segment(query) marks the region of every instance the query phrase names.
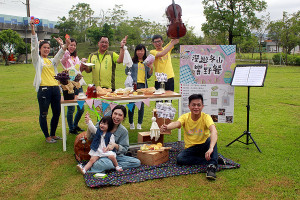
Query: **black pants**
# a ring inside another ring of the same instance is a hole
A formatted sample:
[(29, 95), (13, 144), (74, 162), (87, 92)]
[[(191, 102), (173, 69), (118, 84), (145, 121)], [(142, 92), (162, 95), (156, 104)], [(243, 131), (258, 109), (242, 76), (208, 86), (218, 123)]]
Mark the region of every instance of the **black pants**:
[[(175, 91), (174, 90), (174, 78), (170, 78), (166, 81), (168, 82), (165, 82), (165, 90)], [(157, 81), (155, 81), (155, 88), (157, 91), (160, 87), (161, 83)]]
[[(39, 105), (40, 115), (39, 113), (39, 118), (40, 126), (46, 138), (50, 136), (54, 136), (57, 128), (61, 111), (60, 100), (61, 102), (61, 96), (59, 86), (40, 86), (37, 96)], [(49, 134), (47, 122), (48, 109), (51, 104), (52, 115), (53, 114), (50, 124), (50, 135)]]

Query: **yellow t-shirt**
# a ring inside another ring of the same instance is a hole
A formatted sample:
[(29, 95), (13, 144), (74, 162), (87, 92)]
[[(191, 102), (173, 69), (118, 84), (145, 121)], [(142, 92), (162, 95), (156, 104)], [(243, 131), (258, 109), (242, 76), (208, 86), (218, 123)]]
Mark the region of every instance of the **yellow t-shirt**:
[(201, 117), (196, 121), (192, 120), (191, 116), (191, 112), (184, 114), (176, 121), (180, 122), (182, 127), (184, 127), (184, 136), (185, 148), (188, 148), (197, 144), (201, 144), (205, 142), (210, 135), (210, 132), (209, 127), (214, 124), (213, 120), (212, 120), (211, 116), (205, 113), (201, 112)]
[(43, 58), (43, 66), (41, 76), (41, 82), (40, 86), (58, 86), (58, 81), (53, 77), (56, 75), (54, 69), (54, 67), (51, 61), (47, 58)]
[[(171, 49), (165, 56), (157, 58), (156, 57), (154, 62), (155, 72), (162, 73), (162, 72), (166, 74), (167, 74), (167, 78), (173, 78), (175, 76), (174, 73), (171, 60), (171, 52), (173, 48), (171, 48)], [(159, 51), (155, 50), (151, 50), (150, 53), (151, 54), (154, 56), (156, 56)], [(163, 49), (167, 47), (167, 46), (171, 44), (169, 42)], [(158, 80), (156, 79), (155, 79), (156, 81)]]
[(139, 62), (138, 65), (137, 79), (137, 83), (145, 83), (145, 67), (143, 63)]

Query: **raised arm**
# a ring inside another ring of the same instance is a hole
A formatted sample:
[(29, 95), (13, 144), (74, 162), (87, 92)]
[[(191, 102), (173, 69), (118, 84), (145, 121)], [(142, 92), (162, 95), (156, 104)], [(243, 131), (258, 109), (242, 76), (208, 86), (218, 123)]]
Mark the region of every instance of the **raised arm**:
[(92, 122), (91, 118), (90, 117), (88, 111), (85, 116), (85, 122), (88, 126), (87, 135), (86, 135), (89, 140), (93, 137), (91, 136), (94, 135), (96, 133), (97, 129)]
[(71, 42), (69, 38), (66, 39), (65, 44), (64, 44), (62, 39), (60, 38), (55, 38), (54, 36), (54, 38), (62, 48), (58, 51), (58, 53), (54, 56), (53, 63), (54, 65), (58, 65), (58, 64), (65, 53), (65, 52), (70, 44)]
[(34, 21), (32, 19), (30, 22), (31, 31), (32, 35), (35, 35), (36, 34), (34, 25)]
[(58, 38), (54, 37), (54, 38), (58, 43), (64, 51), (66, 51), (71, 42), (70, 38), (66, 38), (66, 44), (64, 45), (63, 41), (59, 36)]
[(120, 43), (120, 52), (118, 60), (117, 58), (117, 63), (122, 63), (124, 58), (124, 52), (125, 52), (123, 47), (124, 47), (127, 41), (128, 36), (125, 36)]
[(38, 68), (36, 67), (41, 67), (35, 64), (38, 62), (39, 54), (39, 47), (37, 35), (36, 36), (34, 21), (32, 20), (30, 21), (31, 33), (32, 33), (31, 38), (31, 53), (32, 61), (36, 69)]
[(179, 39), (172, 39), (170, 43), (163, 49), (163, 51), (157, 53), (155, 57), (157, 58), (158, 57), (162, 57), (166, 55), (174, 46), (175, 45), (179, 43)]

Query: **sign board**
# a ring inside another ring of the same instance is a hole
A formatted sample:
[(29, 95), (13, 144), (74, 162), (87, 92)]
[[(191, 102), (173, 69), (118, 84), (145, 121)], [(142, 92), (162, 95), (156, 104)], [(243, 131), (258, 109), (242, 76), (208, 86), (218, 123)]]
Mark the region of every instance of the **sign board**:
[(204, 99), (204, 107), (203, 112), (210, 114), (215, 122), (226, 123), (233, 123), (234, 107), (234, 88), (230, 84), (232, 80), (233, 70), (235, 67), (235, 55), (236, 49), (235, 45), (180, 45), (180, 92), (182, 96), (182, 113), (190, 112), (188, 105), (188, 97), (192, 94), (202, 94)]

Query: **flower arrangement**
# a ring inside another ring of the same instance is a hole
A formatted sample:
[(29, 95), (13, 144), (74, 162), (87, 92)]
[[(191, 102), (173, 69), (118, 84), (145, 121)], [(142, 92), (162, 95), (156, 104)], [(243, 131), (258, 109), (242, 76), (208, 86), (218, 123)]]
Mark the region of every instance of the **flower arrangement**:
[(75, 86), (78, 90), (80, 88), (80, 84), (79, 82), (83, 76), (81, 74), (77, 74), (77, 75), (74, 80), (75, 81), (71, 81), (69, 75), (68, 70), (65, 70), (53, 77), (60, 82), (59, 83), (64, 91), (68, 91), (68, 94), (73, 94), (74, 92), (74, 88)]

